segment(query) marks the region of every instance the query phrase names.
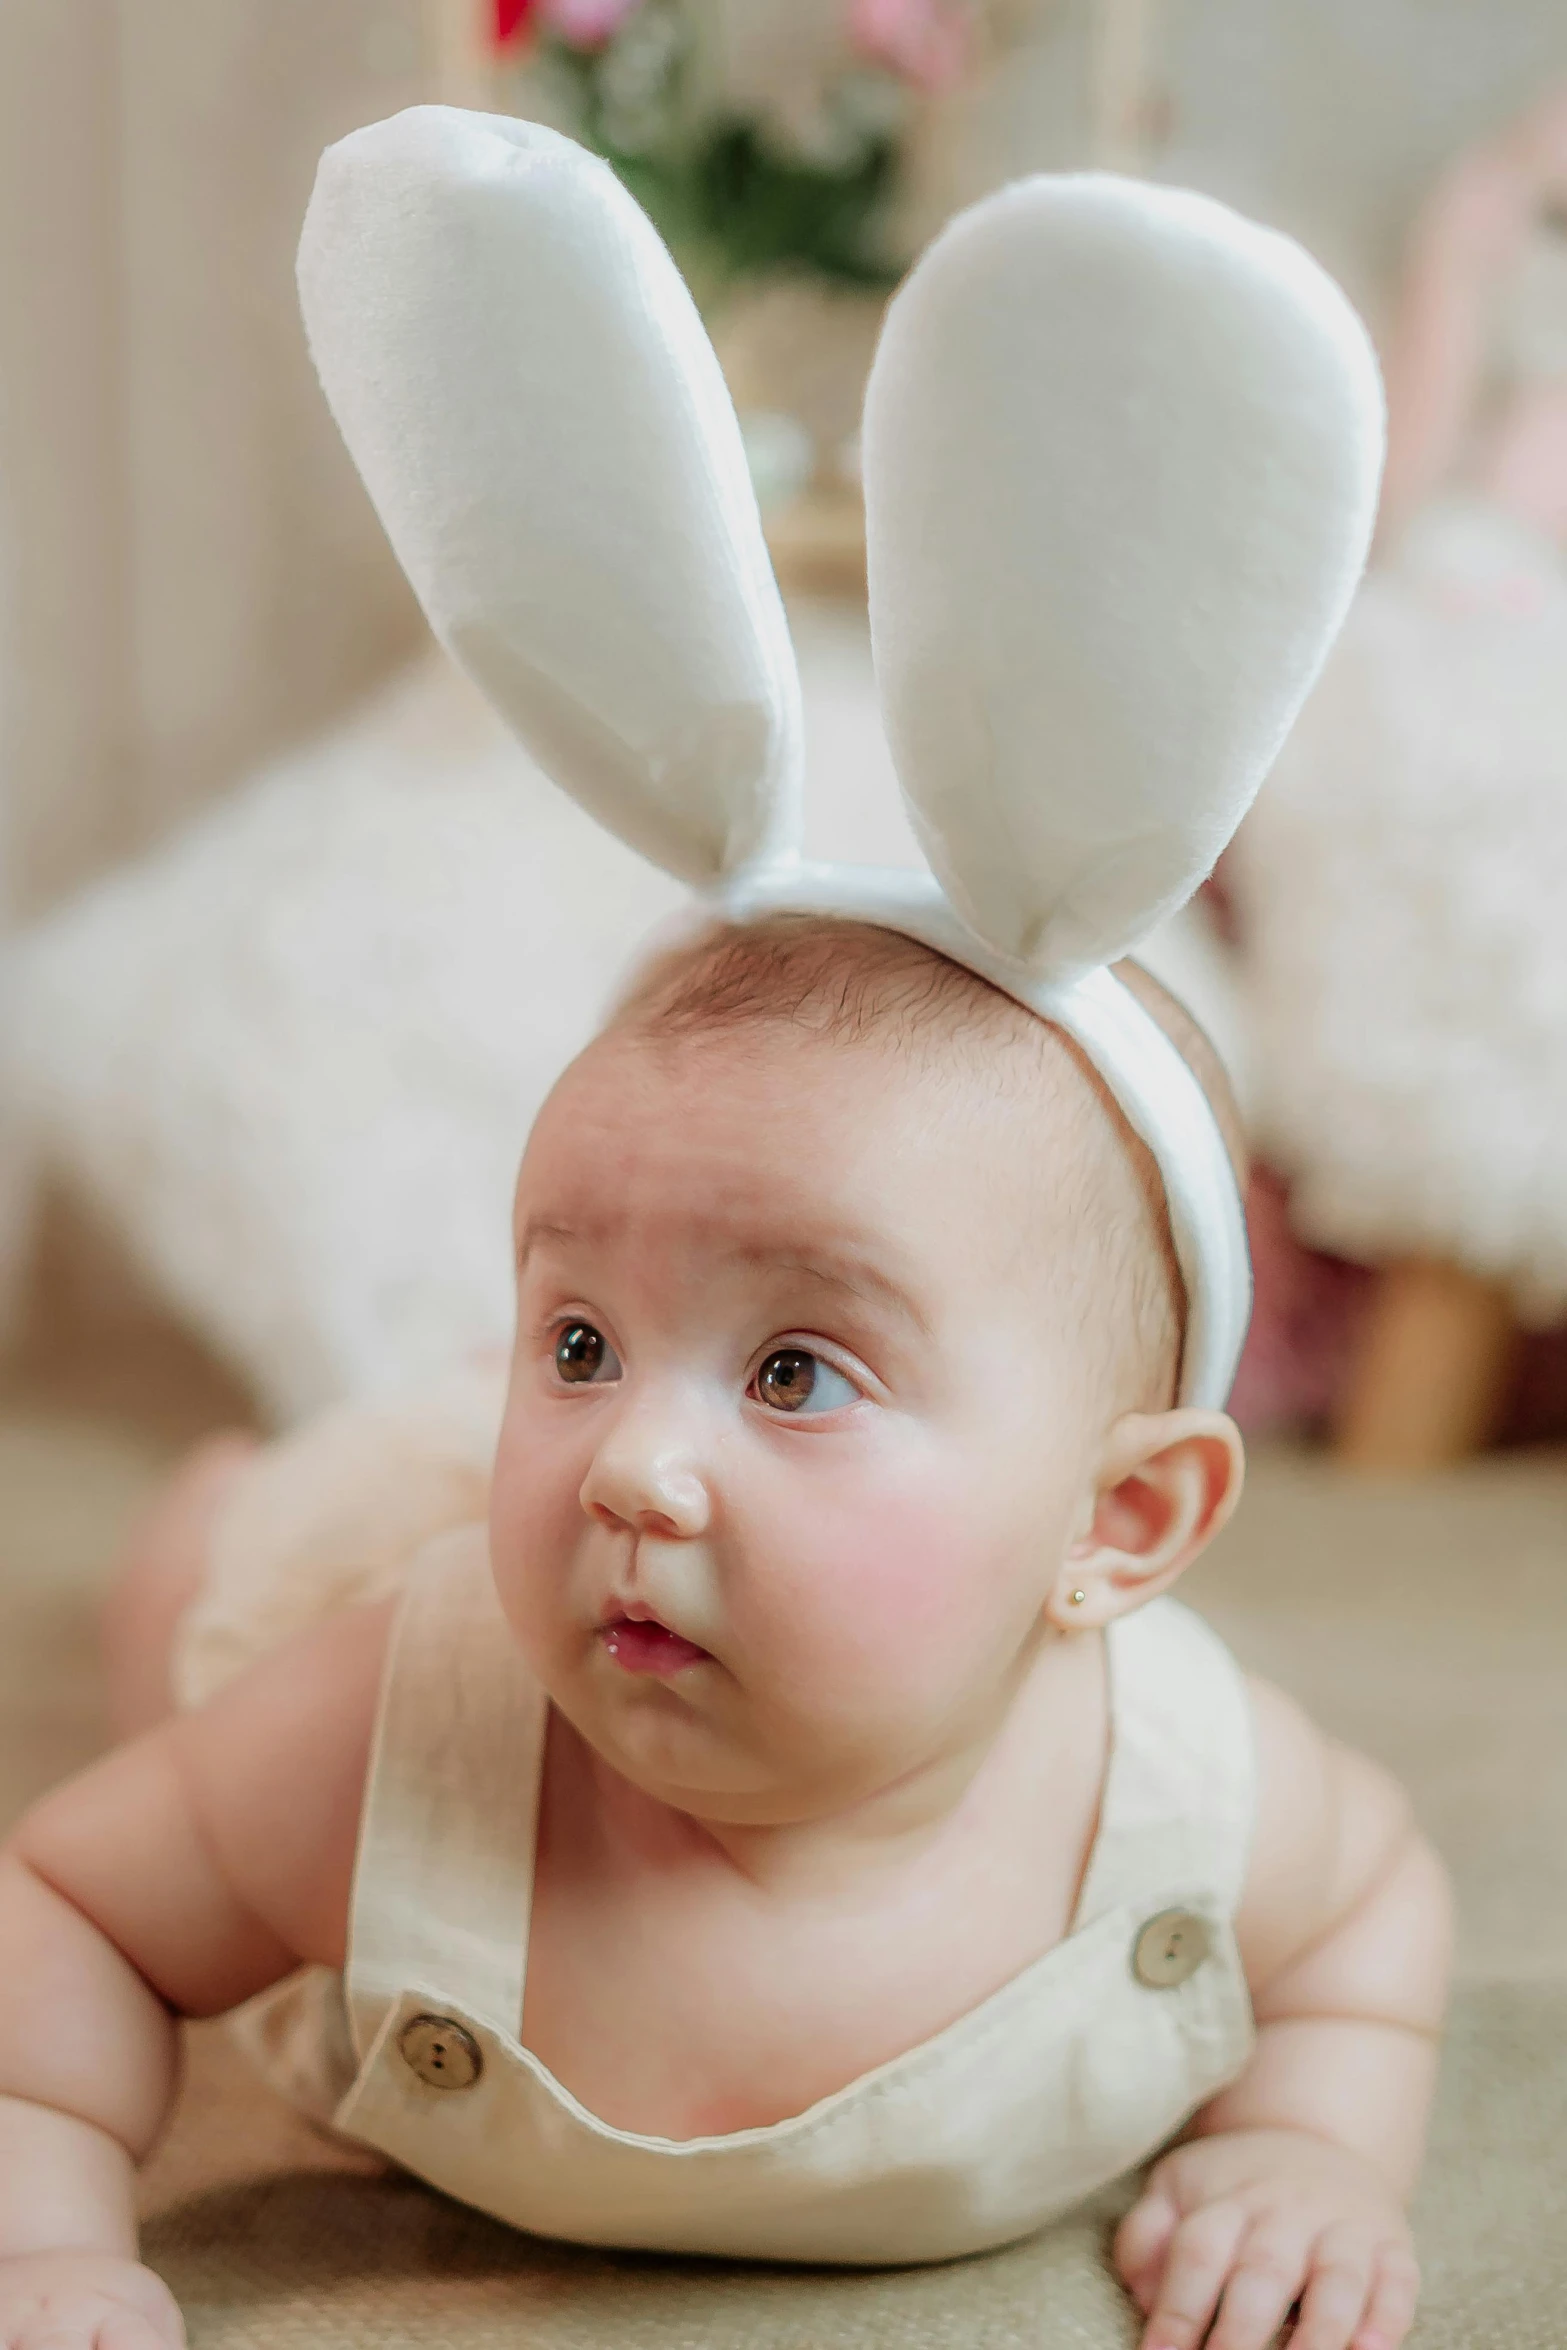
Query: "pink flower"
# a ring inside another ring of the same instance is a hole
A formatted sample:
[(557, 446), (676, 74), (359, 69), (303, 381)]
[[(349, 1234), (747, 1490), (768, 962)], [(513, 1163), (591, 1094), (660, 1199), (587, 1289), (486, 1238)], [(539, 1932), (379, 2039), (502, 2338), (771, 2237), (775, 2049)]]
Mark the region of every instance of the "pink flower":
[(539, 23), (571, 47), (581, 50), (599, 50), (611, 41), (640, 4), (640, 0), (538, 0)]
[(952, 0), (850, 0), (850, 39), (864, 56), (886, 67), (916, 87), (934, 94), (949, 89), (960, 81), (969, 64), (971, 52), (971, 11)]

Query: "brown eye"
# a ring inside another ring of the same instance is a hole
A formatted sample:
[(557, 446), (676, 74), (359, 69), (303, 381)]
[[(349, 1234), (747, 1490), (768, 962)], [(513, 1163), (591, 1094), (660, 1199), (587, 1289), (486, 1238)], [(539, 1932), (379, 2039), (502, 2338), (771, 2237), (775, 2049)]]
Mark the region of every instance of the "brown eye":
[(757, 1389), (760, 1400), (777, 1410), (791, 1412), (799, 1411), (811, 1398), (817, 1382), (818, 1359), (807, 1351), (792, 1348), (778, 1350), (764, 1361), (757, 1375)]
[(583, 1323), (573, 1323), (561, 1331), (554, 1348), (554, 1362), (558, 1376), (567, 1383), (590, 1383), (607, 1371), (611, 1377), (619, 1372), (619, 1364), (601, 1333), (593, 1326)]

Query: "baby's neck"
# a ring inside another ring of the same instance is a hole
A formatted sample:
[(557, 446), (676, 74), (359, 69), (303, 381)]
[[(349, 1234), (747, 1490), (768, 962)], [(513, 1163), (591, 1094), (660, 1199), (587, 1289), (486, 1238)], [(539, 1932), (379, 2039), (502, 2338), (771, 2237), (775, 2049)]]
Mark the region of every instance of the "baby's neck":
[(1107, 1693), (1100, 1641), (1084, 1634), (1034, 1665), (990, 1737), (857, 1803), (800, 1820), (736, 1825), (660, 1801), (611, 1773), (558, 1716), (551, 1726), (523, 2021), (524, 2044), (593, 2112), (620, 2128), (680, 2138), (764, 2125), (796, 2113), (964, 2017), (1072, 1930), (1093, 1848), (1105, 1770)]
[(908, 1771), (873, 1793), (838, 1808), (764, 1821), (737, 1821), (662, 1800), (623, 1778), (580, 1742), (566, 1769), (584, 1774), (581, 1789), (607, 1847), (628, 1862), (659, 1871), (714, 1865), (746, 1882), (765, 1898), (790, 1903), (873, 1895), (875, 1884), (923, 1863), (948, 1840), (959, 1845), (1012, 1806), (1038, 1821), (1037, 1807), (1070, 1779), (1099, 1733), (1092, 1767), (1103, 1773), (1104, 1673), (1103, 1641), (1091, 1635), (1049, 1638), (1029, 1658), (1011, 1694), (980, 1733)]

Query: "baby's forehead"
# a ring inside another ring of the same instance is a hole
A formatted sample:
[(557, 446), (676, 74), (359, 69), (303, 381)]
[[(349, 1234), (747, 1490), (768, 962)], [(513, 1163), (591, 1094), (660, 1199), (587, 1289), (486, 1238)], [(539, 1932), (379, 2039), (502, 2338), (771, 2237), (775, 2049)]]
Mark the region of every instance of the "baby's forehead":
[[(972, 1128), (1026, 1117), (1036, 1143), (1064, 1148), (1080, 1144), (1102, 1090), (1067, 1039), (1030, 1014), (1021, 1029), (984, 1035), (931, 1024), (908, 1030), (879, 1023), (850, 1028), (798, 1018), (782, 1006), (777, 1017), (707, 1023), (628, 1020), (612, 1024), (584, 1050), (567, 1076), (565, 1105), (572, 1114), (603, 1114), (606, 1102), (653, 1105), (670, 1117), (676, 1101), (709, 1109), (733, 1103), (748, 1119), (764, 1119), (769, 1137), (778, 1126), (900, 1130), (912, 1123), (935, 1134), (966, 1120)], [(678, 1148), (684, 1130), (675, 1126), (670, 1141)]]
[(573, 1200), (579, 1230), (588, 1210), (600, 1230), (661, 1221), (672, 1230), (705, 1230), (739, 1248), (772, 1227), (906, 1252), (1045, 1258), (1115, 1207), (1136, 1212), (1135, 1183), (1100, 1163), (1118, 1147), (1107, 1113), (1067, 1051), (1030, 1050), (1000, 1059), (967, 1040), (927, 1039), (917, 1047), (876, 1029), (850, 1036), (781, 1020), (711, 1027), (617, 1024), (585, 1051), (558, 1089), (529, 1150), (545, 1187)]
[(1156, 1178), (1098, 1076), (1072, 1040), (975, 972), (892, 930), (829, 917), (784, 915), (745, 925), (714, 923), (647, 964), (566, 1084), (579, 1109), (593, 1102), (608, 1149), (633, 1120), (632, 1105), (652, 1105), (671, 1127), (657, 1145), (663, 1163), (677, 1162), (683, 1144), (712, 1148), (714, 1103), (736, 1105), (728, 1143), (742, 1163), (750, 1151), (785, 1165), (792, 1138), (821, 1153), (883, 1140), (889, 1159), (939, 1157), (958, 1141), (970, 1187), (988, 1214), (1025, 1216), (1037, 1245), (1083, 1232), (1138, 1227), (1149, 1241), (1163, 1228)]

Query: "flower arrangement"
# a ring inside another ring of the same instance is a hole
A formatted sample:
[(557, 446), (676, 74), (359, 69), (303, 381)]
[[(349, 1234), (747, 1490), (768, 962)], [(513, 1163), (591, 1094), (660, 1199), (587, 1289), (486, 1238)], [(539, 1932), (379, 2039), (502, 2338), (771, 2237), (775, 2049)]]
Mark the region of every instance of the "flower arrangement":
[(952, 88), (968, 70), (977, 40), (979, 0), (845, 0), (839, 48), (805, 126), (726, 101), (714, 86), (710, 9), (704, 25), (702, 0), (494, 0), (493, 37), (498, 53), (546, 76), (571, 130), (609, 162), (663, 233), (705, 310), (744, 285), (790, 273), (873, 292), (890, 289), (907, 259), (893, 248), (890, 218), (910, 115), (921, 98)]

